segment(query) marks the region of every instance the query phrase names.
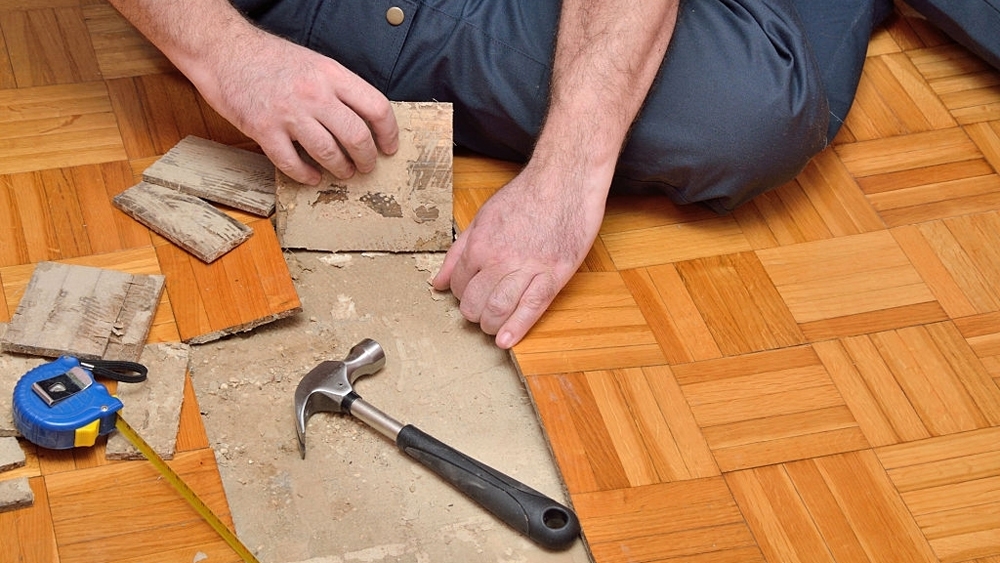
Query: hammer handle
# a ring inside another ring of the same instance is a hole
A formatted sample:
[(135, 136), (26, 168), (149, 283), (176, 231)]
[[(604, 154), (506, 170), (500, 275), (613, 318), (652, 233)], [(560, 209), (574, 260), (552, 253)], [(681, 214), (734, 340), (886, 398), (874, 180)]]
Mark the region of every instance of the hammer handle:
[(402, 451), (436, 473), (503, 521), (541, 546), (554, 550), (569, 548), (580, 533), (579, 521), (572, 510), (537, 491), (506, 475), (456, 450), (409, 424), (401, 429), (396, 438), (396, 444)]

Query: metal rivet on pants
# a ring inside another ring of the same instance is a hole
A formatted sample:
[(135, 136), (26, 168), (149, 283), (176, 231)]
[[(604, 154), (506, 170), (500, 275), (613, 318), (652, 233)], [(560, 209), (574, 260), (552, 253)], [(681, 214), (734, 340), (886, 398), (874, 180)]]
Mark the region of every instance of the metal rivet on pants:
[(386, 15), (386, 19), (390, 25), (395, 26), (402, 24), (405, 18), (405, 14), (401, 8), (396, 6), (393, 6), (387, 10)]

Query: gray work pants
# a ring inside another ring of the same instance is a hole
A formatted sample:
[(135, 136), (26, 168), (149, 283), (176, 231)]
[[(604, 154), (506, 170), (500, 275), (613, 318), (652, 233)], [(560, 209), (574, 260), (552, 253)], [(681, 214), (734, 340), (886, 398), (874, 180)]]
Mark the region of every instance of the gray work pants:
[[(891, 7), (890, 0), (683, 0), (673, 40), (617, 165), (615, 184), (621, 187), (660, 190), (677, 203), (701, 202), (722, 213), (730, 210), (758, 194), (787, 182), (834, 137), (854, 97), (871, 30)], [(235, 4), (263, 27), (338, 60), (395, 100), (432, 100), (453, 102), (455, 113), (454, 133), (457, 144), (496, 158), (523, 161), (528, 157), (546, 110), (553, 47), (560, 8), (559, 0), (236, 0)], [(402, 10), (403, 22), (391, 21), (386, 12), (395, 7)]]

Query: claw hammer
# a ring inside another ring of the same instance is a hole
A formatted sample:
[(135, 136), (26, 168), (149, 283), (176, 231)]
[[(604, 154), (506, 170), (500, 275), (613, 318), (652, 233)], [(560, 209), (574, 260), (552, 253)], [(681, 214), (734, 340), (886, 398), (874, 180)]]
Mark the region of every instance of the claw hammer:
[(353, 383), (362, 376), (377, 373), (385, 364), (385, 353), (375, 340), (365, 339), (353, 347), (346, 358), (340, 361), (324, 361), (305, 375), (297, 386), (294, 398), (300, 454), (305, 458), (305, 436), (308, 419), (316, 412), (345, 412), (359, 419), (395, 443), (399, 449), (431, 470), (484, 507), (501, 520), (541, 546), (554, 550), (568, 548), (580, 533), (579, 521), (572, 510), (524, 484), (456, 450), (409, 424), (404, 425), (362, 399), (353, 389)]

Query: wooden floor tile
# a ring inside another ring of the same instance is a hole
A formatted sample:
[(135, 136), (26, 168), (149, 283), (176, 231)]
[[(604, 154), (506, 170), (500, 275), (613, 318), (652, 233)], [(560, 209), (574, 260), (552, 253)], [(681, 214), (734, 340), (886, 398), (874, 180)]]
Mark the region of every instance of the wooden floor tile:
[(579, 272), (569, 283), (550, 308), (530, 331), (529, 336), (515, 347), (519, 370), (527, 376), (567, 370), (568, 366), (577, 371), (621, 368), (660, 364), (664, 362), (663, 354), (641, 311), (618, 273)]
[(843, 398), (815, 352), (808, 346), (675, 366), (673, 370), (682, 392), (720, 468), (724, 471), (732, 471), (841, 452), (867, 448), (868, 444)]
[(0, 513), (0, 527), (3, 531), (3, 549), (0, 549), (0, 563), (18, 563), (22, 562), (55, 563), (60, 562), (49, 506), (49, 498), (43, 477), (33, 477), (29, 481), (34, 497), (33, 506), (15, 511)]
[(752, 250), (737, 221), (730, 217), (719, 217), (702, 221), (678, 223), (621, 231), (603, 232), (600, 236), (609, 254), (617, 267), (621, 270), (684, 261), (724, 253), (734, 253)]
[(867, 413), (858, 417), (863, 430), (873, 445), (885, 445), (977, 429), (997, 425), (1000, 420), (1000, 390), (957, 329), (950, 323), (935, 324), (845, 339), (839, 345), (830, 343), (818, 347), (834, 378), (854, 412)]
[(937, 559), (876, 458), (870, 451), (860, 451), (726, 474), (726, 479), (755, 536), (761, 538), (760, 547), (768, 561), (780, 561), (900, 563), (936, 563)]
[(642, 269), (621, 271), (621, 277), (642, 312), (667, 360), (671, 365), (721, 357), (722, 352), (704, 318), (689, 293), (675, 265), (669, 264)]
[(577, 511), (587, 530), (587, 541), (596, 560), (609, 562), (648, 561), (687, 563), (763, 563), (763, 559), (746, 524), (725, 483), (720, 477), (578, 495), (574, 499)]
[(950, 563), (1000, 556), (1000, 469), (1000, 429), (992, 427), (984, 429), (878, 449), (878, 456), (894, 486), (899, 490), (903, 500), (942, 563)]
[(89, 82), (59, 86), (49, 86), (0, 91), (0, 175), (120, 160), (126, 159), (116, 117), (112, 112), (107, 90), (103, 82)]
[(692, 299), (702, 316), (717, 345), (724, 355), (734, 355), (797, 345), (805, 342), (805, 338), (788, 307), (779, 294), (755, 254), (751, 253), (725, 254), (677, 263), (677, 271)]
[(943, 320), (945, 316), (930, 290), (894, 239), (887, 231), (800, 244), (761, 251), (757, 253), (782, 299), (808, 339), (813, 341), (838, 336), (863, 333), (898, 326)]
[[(152, 465), (145, 461), (113, 463), (91, 469), (49, 475), (45, 479), (49, 491), (53, 522), (61, 561), (174, 561), (188, 563), (200, 551), (213, 560), (237, 562), (241, 560), (217, 534), (160, 475)], [(211, 450), (202, 449), (194, 452), (179, 453), (169, 464), (214, 512), (231, 526), (231, 519)], [(136, 513), (133, 508), (137, 498), (142, 498), (143, 511)], [(108, 525), (94, 525), (101, 521)]]
[(17, 86), (23, 88), (56, 84), (66, 84), (100, 80), (101, 76), (82, 12), (78, 6), (46, 8), (42, 6), (22, 11), (6, 10), (0, 11), (0, 28), (3, 32)]
[(81, 2), (84, 19), (91, 38), (100, 72), (104, 79), (112, 79), (158, 73), (168, 73), (176, 70), (164, 55), (154, 47), (111, 6), (103, 0), (85, 0)]

